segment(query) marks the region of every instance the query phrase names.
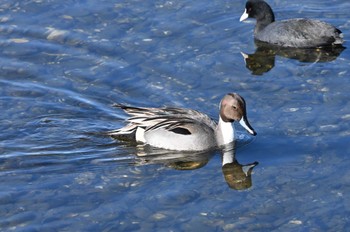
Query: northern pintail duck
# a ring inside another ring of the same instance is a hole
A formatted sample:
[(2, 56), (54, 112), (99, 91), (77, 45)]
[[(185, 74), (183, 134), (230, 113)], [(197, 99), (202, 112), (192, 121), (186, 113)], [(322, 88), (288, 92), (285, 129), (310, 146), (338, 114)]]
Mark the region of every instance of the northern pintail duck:
[(122, 109), (128, 114), (132, 116), (126, 120), (128, 123), (125, 127), (109, 132), (109, 135), (118, 139), (132, 139), (155, 147), (172, 150), (185, 151), (198, 151), (207, 150), (231, 143), (235, 140), (234, 134), (234, 127), (233, 122), (237, 121), (251, 134), (255, 136), (256, 133), (247, 120), (246, 107), (245, 101), (238, 93), (229, 93), (222, 98), (220, 105), (219, 123), (215, 123), (208, 115), (195, 110), (171, 107), (155, 108), (132, 107), (120, 104), (115, 104), (114, 106)]

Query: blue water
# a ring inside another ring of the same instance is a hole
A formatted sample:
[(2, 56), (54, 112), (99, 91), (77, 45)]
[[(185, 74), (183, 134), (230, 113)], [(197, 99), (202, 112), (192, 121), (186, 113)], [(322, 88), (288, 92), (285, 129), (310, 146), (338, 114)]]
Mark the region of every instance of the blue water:
[[(0, 231), (346, 231), (350, 224), (349, 176), (350, 94), (350, 53), (348, 48), (334, 52), (282, 52), (261, 51), (255, 47), (253, 36), (254, 21), (238, 22), (244, 8), (244, 1), (92, 1), (8, 1), (0, 2)], [(230, 154), (235, 161), (232, 165), (222, 167), (222, 154), (218, 152), (199, 154), (179, 154), (147, 149), (136, 145), (111, 139), (104, 132), (123, 126), (126, 115), (111, 106), (115, 102), (141, 106), (176, 106), (196, 109), (218, 119), (218, 102), (227, 92), (238, 92), (246, 99), (249, 121), (259, 135), (253, 139), (237, 124), (238, 138), (236, 149)], [(325, 1), (309, 0), (305, 2), (292, 2), (269, 1), (279, 19), (298, 17), (318, 18), (333, 24), (343, 31), (346, 41), (350, 36), (349, 2), (345, 0)], [(246, 177), (243, 171), (255, 162), (259, 162)], [(250, 58), (245, 61), (240, 52), (248, 54)]]

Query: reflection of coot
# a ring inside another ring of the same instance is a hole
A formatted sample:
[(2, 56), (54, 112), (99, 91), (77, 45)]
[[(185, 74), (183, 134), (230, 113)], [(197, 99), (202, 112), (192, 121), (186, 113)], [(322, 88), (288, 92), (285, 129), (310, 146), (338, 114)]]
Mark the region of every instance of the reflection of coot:
[(318, 20), (297, 18), (280, 21), (275, 21), (274, 13), (269, 5), (264, 0), (251, 0), (247, 1), (245, 10), (240, 19), (241, 22), (249, 17), (256, 19), (256, 24), (254, 34), (255, 39), (279, 46), (305, 48), (325, 46), (340, 45), (343, 43), (343, 36), (340, 30), (330, 24)]
[(274, 67), (275, 63), (275, 55), (276, 55), (275, 51), (267, 49), (259, 48), (258, 47), (254, 54), (246, 54), (242, 52), (241, 53), (243, 56), (246, 66), (249, 70), (251, 70), (253, 75), (261, 75), (269, 71)]
[(261, 75), (266, 72), (270, 71), (274, 67), (275, 61), (275, 56), (277, 55), (283, 57), (297, 60), (301, 62), (312, 62), (310, 63), (319, 62), (328, 62), (336, 59), (346, 47), (340, 46), (335, 46), (319, 48), (292, 48), (276, 46), (266, 43), (255, 40), (257, 48), (254, 54), (246, 54), (242, 53), (246, 64), (247, 68), (252, 71), (252, 74), (257, 75)]

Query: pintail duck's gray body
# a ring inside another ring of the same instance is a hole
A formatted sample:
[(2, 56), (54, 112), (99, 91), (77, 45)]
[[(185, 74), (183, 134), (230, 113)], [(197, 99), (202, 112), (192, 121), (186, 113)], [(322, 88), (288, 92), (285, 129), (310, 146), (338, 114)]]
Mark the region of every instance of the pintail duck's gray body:
[(234, 132), (233, 121), (239, 121), (242, 126), (252, 135), (256, 135), (256, 133), (247, 120), (244, 98), (235, 93), (225, 95), (220, 104), (220, 115), (218, 124), (207, 115), (195, 110), (179, 108), (171, 108), (167, 107), (161, 108), (151, 108), (133, 107), (117, 104), (115, 106), (124, 110), (128, 114), (132, 116), (127, 119), (128, 123), (125, 127), (109, 132), (109, 135), (118, 139), (122, 138), (132, 139), (155, 147), (172, 150), (191, 151), (198, 151), (212, 149), (234, 141)]

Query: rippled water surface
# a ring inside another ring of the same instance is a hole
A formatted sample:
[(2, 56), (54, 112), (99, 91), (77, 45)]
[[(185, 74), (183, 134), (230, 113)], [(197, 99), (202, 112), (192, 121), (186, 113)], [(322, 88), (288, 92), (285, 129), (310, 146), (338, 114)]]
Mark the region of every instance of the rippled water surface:
[[(350, 103), (350, 49), (331, 51), (273, 51), (256, 48), (253, 38), (254, 21), (238, 22), (245, 6), (245, 1), (117, 1), (77, 0), (73, 1), (43, 0), (11, 1), (3, 0), (0, 5), (0, 231), (275, 231), (346, 231), (350, 224), (350, 173), (349, 169)], [(238, 138), (236, 149), (228, 153), (213, 152), (197, 154), (165, 152), (111, 139), (105, 132), (122, 126), (127, 115), (111, 106), (115, 102), (141, 106), (176, 106), (196, 109), (218, 119), (218, 102), (226, 92), (238, 92), (245, 98), (250, 122), (259, 135), (253, 139), (237, 124)], [(318, 18), (333, 24), (343, 31), (346, 41), (350, 36), (349, 2), (345, 0), (326, 1), (310, 0), (303, 2), (269, 1), (279, 19), (298, 17)], [(234, 162), (222, 166), (227, 158)]]

